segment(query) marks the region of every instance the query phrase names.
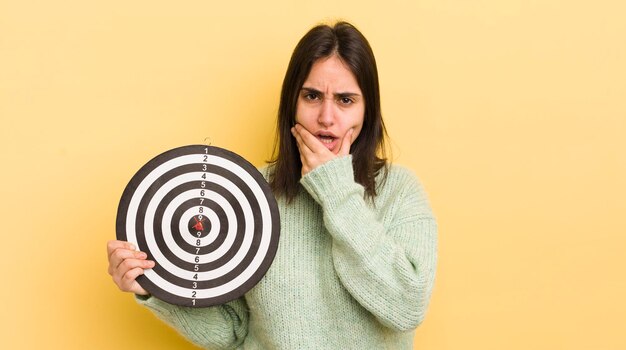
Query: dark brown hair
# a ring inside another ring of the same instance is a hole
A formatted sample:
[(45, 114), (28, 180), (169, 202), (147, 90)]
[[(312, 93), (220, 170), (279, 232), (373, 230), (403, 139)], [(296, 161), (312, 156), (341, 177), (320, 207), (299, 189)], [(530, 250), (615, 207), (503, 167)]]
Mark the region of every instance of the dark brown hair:
[(382, 168), (384, 180), (388, 170), (385, 145), (386, 130), (382, 119), (378, 76), (376, 64), (372, 49), (364, 36), (351, 24), (344, 22), (338, 22), (334, 26), (318, 25), (305, 34), (294, 49), (283, 82), (278, 113), (277, 130), (272, 159), (268, 162), (272, 165), (269, 182), (274, 194), (278, 196), (284, 195), (290, 202), (298, 192), (302, 165), (296, 141), (289, 131), (294, 124), (299, 93), (313, 65), (317, 60), (336, 55), (342, 60), (355, 76), (365, 101), (365, 112), (362, 130), (352, 145), (350, 151), (352, 155), (355, 180), (365, 188), (365, 196), (371, 199), (376, 196), (376, 177)]

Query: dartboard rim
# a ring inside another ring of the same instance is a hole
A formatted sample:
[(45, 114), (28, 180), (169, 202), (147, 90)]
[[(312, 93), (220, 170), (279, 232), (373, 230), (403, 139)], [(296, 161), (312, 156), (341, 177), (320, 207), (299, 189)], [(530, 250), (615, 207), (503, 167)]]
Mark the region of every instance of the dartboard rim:
[[(126, 223), (130, 202), (137, 188), (148, 175), (159, 166), (168, 161), (181, 156), (196, 154), (205, 154), (205, 148), (208, 148), (208, 154), (227, 159), (240, 167), (252, 177), (262, 192), (269, 208), (271, 219), (271, 235), (268, 249), (262, 261), (258, 267), (247, 280), (237, 287), (230, 291), (213, 297), (205, 298), (195, 298), (195, 303), (191, 303), (192, 298), (188, 298), (173, 294), (165, 290), (143, 275), (138, 276), (136, 280), (149, 294), (170, 304), (193, 307), (207, 307), (223, 304), (241, 297), (258, 283), (266, 273), (272, 263), (277, 251), (280, 232), (280, 222), (278, 206), (275, 198), (266, 180), (257, 168), (240, 155), (226, 149), (214, 146), (200, 145), (187, 145), (168, 150), (154, 157), (140, 168), (133, 176), (123, 191), (118, 207), (116, 221), (116, 238), (123, 241), (127, 241)], [(151, 252), (145, 250), (149, 259), (153, 259)]]

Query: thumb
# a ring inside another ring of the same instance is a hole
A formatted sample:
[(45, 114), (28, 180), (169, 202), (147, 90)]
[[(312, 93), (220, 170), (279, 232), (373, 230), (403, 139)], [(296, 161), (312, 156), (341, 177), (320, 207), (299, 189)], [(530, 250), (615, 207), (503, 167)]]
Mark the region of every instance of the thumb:
[(342, 140), (341, 146), (338, 153), (339, 156), (345, 156), (349, 154), (351, 145), (351, 138), (354, 131), (352, 127), (344, 136)]

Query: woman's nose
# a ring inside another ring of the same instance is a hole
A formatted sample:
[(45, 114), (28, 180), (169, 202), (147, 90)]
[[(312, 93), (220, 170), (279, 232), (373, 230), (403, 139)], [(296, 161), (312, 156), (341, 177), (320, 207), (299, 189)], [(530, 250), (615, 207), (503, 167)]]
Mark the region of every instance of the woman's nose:
[(325, 99), (321, 105), (318, 119), (318, 123), (326, 127), (332, 126), (334, 122), (335, 117), (334, 104), (332, 99)]

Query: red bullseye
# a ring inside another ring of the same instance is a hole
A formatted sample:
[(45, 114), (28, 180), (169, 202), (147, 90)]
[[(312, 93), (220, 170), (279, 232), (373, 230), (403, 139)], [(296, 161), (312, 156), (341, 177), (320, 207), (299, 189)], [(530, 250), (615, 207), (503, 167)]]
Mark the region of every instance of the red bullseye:
[(188, 227), (189, 233), (195, 237), (205, 237), (209, 233), (211, 228), (211, 224), (207, 217), (202, 215), (195, 215), (190, 219), (188, 223)]
[(203, 223), (204, 219), (205, 218), (198, 220), (198, 218), (194, 217), (194, 219), (196, 222), (196, 224), (192, 227), (196, 230), (199, 231), (203, 231), (204, 229)]

